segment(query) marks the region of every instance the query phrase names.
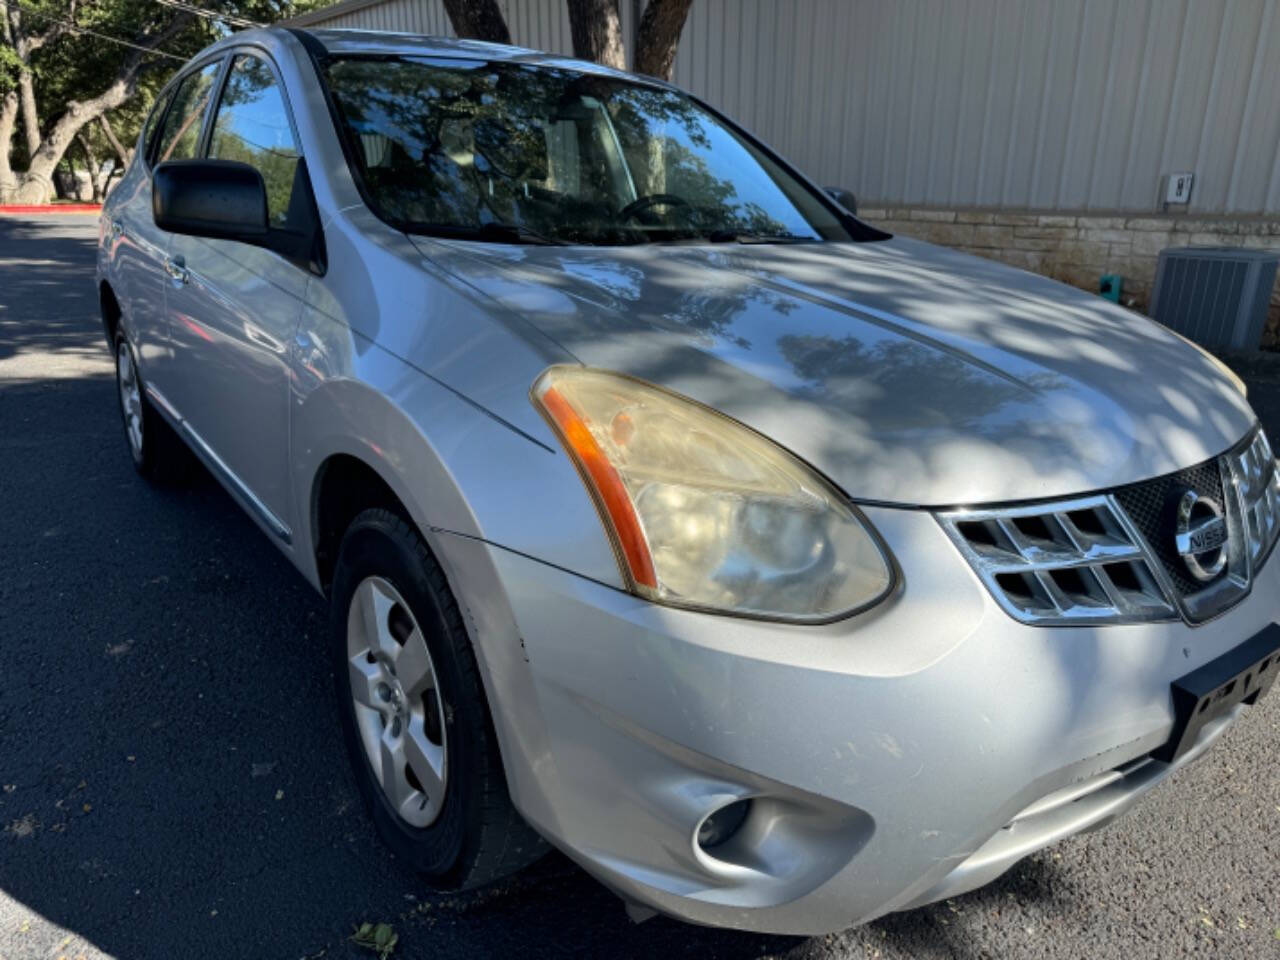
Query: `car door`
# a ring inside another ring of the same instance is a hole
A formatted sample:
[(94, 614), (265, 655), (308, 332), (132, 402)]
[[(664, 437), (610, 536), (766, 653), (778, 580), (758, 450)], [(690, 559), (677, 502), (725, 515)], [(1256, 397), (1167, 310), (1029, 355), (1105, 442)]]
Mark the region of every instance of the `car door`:
[(168, 280), (165, 268), (171, 237), (155, 225), (152, 212), (150, 161), (195, 155), (204, 116), (209, 106), (221, 58), (198, 66), (169, 87), (150, 119), (139, 160), (142, 175), (129, 178), (127, 194), (114, 206), (110, 228), (116, 241), (120, 302), (126, 306), (126, 324), (145, 382), (164, 393), (170, 379), (171, 354), (164, 308), (165, 292)]
[[(172, 276), (165, 299), (175, 375), (171, 399), (197, 447), (229, 486), (242, 497), (263, 523), (285, 543), (290, 542), (293, 512), (288, 484), (289, 416), (288, 353), (300, 316), (308, 278), (307, 270), (273, 251), (233, 241), (174, 235), (168, 265)], [(311, 201), (306, 178), (297, 176), (301, 155), (282, 86), (270, 62), (253, 52), (236, 52), (232, 56), (204, 141), (206, 157), (244, 162), (260, 171), (266, 186), (269, 228), (287, 231), (297, 218), (297, 204)]]

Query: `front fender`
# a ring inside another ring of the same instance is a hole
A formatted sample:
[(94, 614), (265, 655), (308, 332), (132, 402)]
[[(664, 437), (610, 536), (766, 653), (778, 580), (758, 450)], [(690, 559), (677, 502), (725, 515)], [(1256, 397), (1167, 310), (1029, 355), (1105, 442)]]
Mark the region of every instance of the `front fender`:
[[(428, 542), (447, 532), (494, 544), (615, 587), (624, 587), (617, 562), (593, 504), (572, 464), (545, 425), (540, 436), (526, 435), (328, 316), (308, 308), (295, 349), (291, 425), (294, 501), (300, 513), (311, 504), (316, 479), (325, 460), (339, 453), (356, 457), (377, 472), (399, 498)], [(314, 531), (307, 522), (298, 524), (298, 562), (307, 578), (318, 588)]]

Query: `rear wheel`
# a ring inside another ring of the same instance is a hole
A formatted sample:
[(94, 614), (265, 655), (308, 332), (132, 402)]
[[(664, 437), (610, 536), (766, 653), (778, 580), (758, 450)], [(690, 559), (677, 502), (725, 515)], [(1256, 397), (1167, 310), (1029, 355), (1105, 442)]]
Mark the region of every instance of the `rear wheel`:
[(440, 568), (417, 532), (395, 513), (380, 509), (361, 512), (345, 534), (335, 568), (331, 594), (332, 658), (345, 738), (360, 792), (381, 837), (392, 850), (440, 888), (465, 889), (489, 883), (532, 862), (547, 849), (545, 842), (523, 821), (511, 803), (473, 651), (458, 608)]
[(138, 371), (135, 352), (124, 332), (119, 332), (115, 339), (116, 375), (120, 407), (126, 439), (136, 470), (152, 482), (177, 482), (187, 477), (191, 465), (191, 454), (173, 429), (154, 408), (148, 399)]

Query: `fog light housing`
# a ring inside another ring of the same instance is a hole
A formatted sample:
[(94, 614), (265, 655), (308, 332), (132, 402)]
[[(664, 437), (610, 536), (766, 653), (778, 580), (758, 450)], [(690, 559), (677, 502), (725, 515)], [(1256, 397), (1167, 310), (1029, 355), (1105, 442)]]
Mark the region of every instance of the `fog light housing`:
[(748, 799), (731, 802), (708, 815), (700, 824), (697, 831), (696, 840), (699, 847), (704, 850), (710, 850), (725, 843), (737, 833), (747, 818), (751, 808), (752, 801)]

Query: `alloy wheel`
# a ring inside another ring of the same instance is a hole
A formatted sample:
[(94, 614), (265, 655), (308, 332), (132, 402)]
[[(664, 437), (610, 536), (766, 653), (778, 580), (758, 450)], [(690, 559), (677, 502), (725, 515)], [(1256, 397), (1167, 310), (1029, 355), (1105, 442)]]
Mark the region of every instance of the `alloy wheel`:
[(128, 342), (122, 337), (119, 341), (117, 349), (117, 375), (121, 406), (128, 439), (135, 459), (142, 460), (144, 437), (143, 430), (143, 412), (140, 386)]
[(431, 825), (443, 807), (448, 774), (448, 763), (443, 706), (434, 666), (425, 638), (407, 603), (387, 580), (377, 576), (364, 578), (352, 595), (347, 621), (347, 660), (357, 731), (374, 776), (391, 806), (407, 824), (419, 828)]

